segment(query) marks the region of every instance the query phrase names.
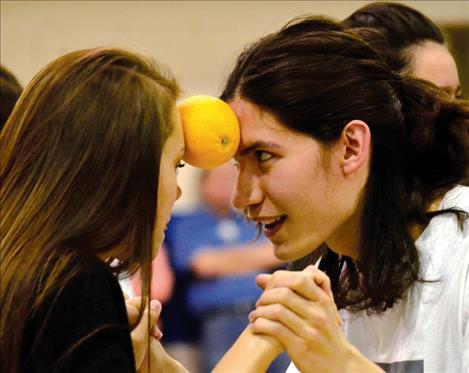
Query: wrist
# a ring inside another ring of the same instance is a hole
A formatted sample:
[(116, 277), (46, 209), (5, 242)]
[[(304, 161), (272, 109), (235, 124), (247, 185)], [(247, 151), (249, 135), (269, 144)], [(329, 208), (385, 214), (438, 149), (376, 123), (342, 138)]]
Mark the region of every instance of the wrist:
[(152, 371), (158, 372), (173, 373), (188, 373), (188, 371), (176, 360), (169, 355), (164, 349), (160, 342), (155, 339), (151, 339), (151, 365)]
[(261, 334), (253, 334), (249, 326), (245, 331), (247, 338), (247, 346), (253, 350), (251, 351), (258, 351), (258, 356), (262, 356), (262, 359), (270, 364), (276, 357), (284, 351), (283, 346), (273, 337), (267, 335)]
[(275, 358), (283, 351), (283, 347), (273, 337), (253, 334), (249, 326), (248, 326), (239, 337), (235, 343), (218, 363), (212, 373), (232, 373), (245, 372), (256, 373), (265, 372)]
[(345, 372), (350, 373), (385, 373), (382, 369), (372, 362), (367, 358), (357, 349), (353, 345), (349, 343), (346, 361), (347, 361), (346, 368)]

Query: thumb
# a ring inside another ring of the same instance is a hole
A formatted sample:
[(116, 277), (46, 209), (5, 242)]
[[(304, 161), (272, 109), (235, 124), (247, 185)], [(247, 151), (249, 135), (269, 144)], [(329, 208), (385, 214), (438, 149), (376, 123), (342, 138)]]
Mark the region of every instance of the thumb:
[(162, 310), (162, 306), (161, 302), (155, 299), (152, 299), (150, 303), (150, 310), (155, 314), (155, 318), (158, 319), (160, 315)]
[(261, 288), (263, 290), (265, 290), (270, 281), (272, 277), (272, 275), (270, 274), (260, 274), (256, 276), (256, 282), (257, 286)]

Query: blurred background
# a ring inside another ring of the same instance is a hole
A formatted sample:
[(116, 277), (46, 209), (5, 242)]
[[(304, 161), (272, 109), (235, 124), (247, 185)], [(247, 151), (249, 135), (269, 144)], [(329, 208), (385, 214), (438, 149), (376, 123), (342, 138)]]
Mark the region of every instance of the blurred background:
[[(342, 19), (370, 1), (103, 1), (9, 1), (1, 0), (1, 63), (14, 73), (24, 86), (47, 63), (59, 56), (73, 50), (101, 46), (120, 46), (144, 51), (171, 68), (184, 90), (184, 96), (195, 94), (219, 95), (223, 81), (238, 54), (246, 44), (269, 32), (275, 31), (295, 16), (306, 14), (324, 15)], [(463, 94), (466, 98), (469, 91), (469, 1), (402, 1), (427, 15), (446, 31), (459, 68)], [(190, 209), (197, 203), (198, 187), (195, 181), (197, 171), (187, 166), (179, 176), (184, 195), (175, 207), (179, 210)]]

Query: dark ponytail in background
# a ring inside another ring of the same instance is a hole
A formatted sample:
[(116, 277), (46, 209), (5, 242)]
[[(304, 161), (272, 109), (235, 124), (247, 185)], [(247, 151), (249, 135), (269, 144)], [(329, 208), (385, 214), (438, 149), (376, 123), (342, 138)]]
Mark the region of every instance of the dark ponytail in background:
[(379, 31), (386, 42), (386, 46), (383, 50), (383, 55), (391, 69), (398, 71), (407, 71), (411, 65), (412, 55), (409, 48), (423, 43), (429, 41), (442, 45), (446, 45), (445, 36), (438, 26), (427, 17), (419, 11), (401, 3), (385, 2), (372, 2), (364, 6), (357, 10), (343, 21), (344, 25), (349, 28), (356, 28), (365, 27)]
[[(431, 204), (464, 179), (469, 168), (469, 107), (467, 102), (453, 100), (430, 83), (393, 71), (376, 49), (383, 41), (379, 33), (368, 30), (350, 30), (343, 25), (325, 18), (305, 17), (293, 20), (278, 32), (267, 36), (248, 47), (240, 56), (228, 79), (221, 97), (228, 102), (238, 96), (270, 112), (287, 128), (310, 136), (327, 147), (337, 141), (345, 125), (353, 119), (361, 119), (369, 125), (372, 137), (372, 153), (369, 178), (365, 188), (361, 229), (361, 250), (358, 260), (339, 256), (323, 245), (320, 267), (331, 277), (336, 302), (339, 307), (357, 311), (381, 312), (393, 306), (415, 281), (428, 280), (420, 278), (420, 261), (410, 228), (417, 227), (423, 228), (435, 216), (448, 213), (454, 213), (460, 221), (468, 217), (465, 213), (456, 209), (428, 212)], [(300, 265), (307, 263), (307, 258), (303, 258)]]

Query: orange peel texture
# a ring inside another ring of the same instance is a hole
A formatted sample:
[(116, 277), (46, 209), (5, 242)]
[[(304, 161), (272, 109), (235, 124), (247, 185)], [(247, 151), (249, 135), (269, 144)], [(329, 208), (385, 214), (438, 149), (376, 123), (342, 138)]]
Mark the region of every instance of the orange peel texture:
[(225, 163), (234, 156), (238, 148), (240, 140), (240, 130), (237, 118), (230, 106), (225, 102), (215, 97), (204, 95), (197, 95), (186, 98), (178, 104), (179, 111), (182, 123), (184, 133), (186, 150), (184, 156), (184, 161), (195, 167), (204, 168), (213, 168), (221, 165)]

